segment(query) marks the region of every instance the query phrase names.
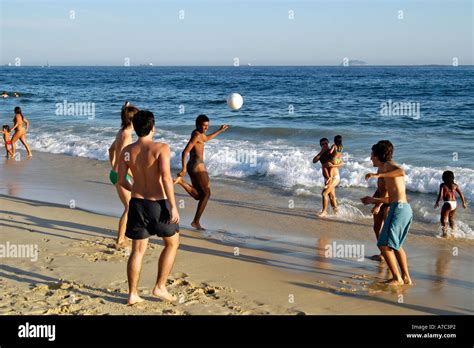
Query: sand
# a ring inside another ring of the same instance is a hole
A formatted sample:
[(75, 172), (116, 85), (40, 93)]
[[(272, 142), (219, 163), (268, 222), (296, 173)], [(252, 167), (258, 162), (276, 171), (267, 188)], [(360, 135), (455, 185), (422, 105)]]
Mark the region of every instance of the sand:
[[(0, 170), (0, 244), (38, 246), (37, 261), (30, 258), (4, 257), (0, 267), (0, 314), (115, 314), (146, 315), (271, 314), (297, 315), (302, 314), (473, 314), (472, 292), (474, 287), (473, 260), (474, 241), (465, 240), (447, 240), (436, 238), (437, 225), (415, 223), (405, 245), (415, 285), (392, 288), (378, 284), (388, 276), (387, 267), (367, 258), (377, 252), (370, 218), (346, 218), (316, 219), (314, 210), (298, 205), (298, 199), (257, 185), (229, 180), (214, 180), (212, 198), (202, 222), (209, 230), (200, 233), (189, 228), (196, 204), (180, 187), (176, 189), (177, 200), (185, 205), (181, 210), (181, 242), (175, 266), (168, 283), (170, 291), (180, 299), (175, 303), (164, 302), (150, 295), (157, 273), (157, 261), (162, 248), (161, 240), (153, 237), (145, 256), (140, 283), (140, 293), (147, 301), (134, 306), (127, 306), (126, 262), (129, 252), (112, 249), (120, 208), (113, 187), (107, 182), (108, 166), (105, 162), (36, 152), (32, 160), (19, 163), (3, 163)], [(326, 257), (326, 247), (335, 243), (364, 246), (364, 255), (361, 259)], [(295, 207), (287, 208), (290, 199), (295, 199)]]

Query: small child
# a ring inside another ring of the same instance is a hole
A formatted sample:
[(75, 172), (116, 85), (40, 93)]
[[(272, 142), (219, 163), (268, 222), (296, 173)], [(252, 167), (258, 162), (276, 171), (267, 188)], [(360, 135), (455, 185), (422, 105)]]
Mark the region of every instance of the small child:
[(13, 157), (13, 153), (12, 152), (9, 148), (10, 146), (11, 148), (12, 144), (10, 133), (10, 127), (7, 125), (3, 125), (2, 130), (3, 138), (5, 143), (5, 147), (7, 152), (7, 157)]
[(343, 148), (342, 141), (342, 136), (337, 134), (334, 138), (334, 143), (331, 147), (328, 153), (333, 158), (328, 162), (329, 166), (329, 176), (328, 174), (329, 179), (326, 181), (326, 185), (325, 188), (329, 186), (333, 180), (339, 178), (336, 176), (334, 176), (333, 171), (334, 173), (333, 167), (339, 167), (343, 164), (342, 157)]
[(439, 193), (435, 204), (435, 208), (439, 208), (439, 202), (442, 196), (444, 202), (441, 211), (441, 216), (440, 220), (444, 237), (448, 237), (448, 221), (451, 229), (454, 229), (455, 225), (454, 222), (454, 218), (457, 210), (456, 191), (461, 199), (464, 209), (468, 209), (467, 208), (464, 197), (457, 184), (454, 183), (454, 173), (451, 171), (445, 171), (442, 175), (443, 182), (440, 186)]

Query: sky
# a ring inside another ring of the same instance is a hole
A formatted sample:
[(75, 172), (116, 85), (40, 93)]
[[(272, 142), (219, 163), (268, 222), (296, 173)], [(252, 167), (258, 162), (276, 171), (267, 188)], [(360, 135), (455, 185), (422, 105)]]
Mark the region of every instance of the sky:
[(0, 0), (0, 64), (43, 65), (47, 62), (51, 65), (110, 65), (115, 66), (147, 64), (160, 65), (233, 65), (237, 62), (243, 65), (338, 65), (346, 58), (350, 60), (361, 60), (373, 65), (452, 64), (454, 59), (461, 65), (473, 65), (473, 2), (469, 0), (315, 0), (296, 1), (268, 0), (241, 1), (237, 0), (190, 1), (138, 0), (133, 1), (115, 0)]

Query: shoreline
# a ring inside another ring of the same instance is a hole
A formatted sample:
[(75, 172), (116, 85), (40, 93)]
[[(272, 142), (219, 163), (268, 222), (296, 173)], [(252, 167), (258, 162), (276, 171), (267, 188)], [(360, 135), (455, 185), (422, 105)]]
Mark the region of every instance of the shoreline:
[[(118, 220), (112, 210), (120, 206), (113, 186), (107, 182), (108, 164), (81, 158), (39, 153), (32, 160), (1, 170), (3, 191), (0, 197), (2, 233), (10, 243), (36, 243), (39, 247), (40, 256), (37, 262), (7, 258), (2, 270), (4, 278), (0, 304), (2, 314), (11, 306), (16, 314), (57, 313), (94, 314), (387, 314), (472, 314), (474, 310), (471, 296), (474, 283), (471, 267), (473, 260), (474, 242), (470, 240), (443, 240), (435, 237), (430, 224), (415, 222), (405, 245), (415, 286), (389, 289), (377, 283), (387, 277), (387, 267), (367, 258), (377, 252), (370, 219), (315, 219), (313, 210), (307, 209), (296, 200), (294, 209), (288, 209), (288, 197), (275, 194), (271, 189), (252, 184), (246, 186), (223, 181), (213, 181), (213, 195), (203, 218), (207, 232), (190, 231), (188, 223), (197, 203), (176, 187), (176, 199), (185, 203), (181, 213), (182, 240), (169, 289), (185, 296), (183, 304), (169, 305), (153, 299), (144, 292), (147, 301), (142, 309), (130, 308), (121, 302), (126, 294), (125, 254), (111, 248)], [(140, 289), (148, 292), (156, 274), (156, 262), (161, 246), (161, 240), (152, 237), (143, 268)], [(327, 245), (356, 245), (364, 247), (364, 259), (326, 257)], [(29, 308), (21, 299), (22, 293), (39, 308)], [(68, 303), (71, 293), (83, 298), (77, 303)], [(96, 206), (109, 209), (113, 214), (93, 212)], [(45, 203), (42, 198), (57, 200), (59, 204)], [(32, 193), (36, 195), (34, 200), (20, 197)], [(49, 304), (44, 295), (50, 292), (53, 297)], [(71, 209), (69, 203), (72, 198), (76, 200), (75, 208)], [(9, 305), (12, 296), (18, 300), (18, 304)], [(455, 247), (459, 253), (456, 257), (452, 255)], [(398, 303), (401, 294), (404, 302)]]

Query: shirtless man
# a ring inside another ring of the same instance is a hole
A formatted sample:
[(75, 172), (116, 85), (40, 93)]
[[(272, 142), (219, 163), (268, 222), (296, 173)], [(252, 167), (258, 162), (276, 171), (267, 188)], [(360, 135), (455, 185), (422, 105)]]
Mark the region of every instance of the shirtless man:
[[(190, 140), (182, 153), (182, 168), (174, 182), (184, 188), (188, 194), (192, 196), (194, 199), (199, 201), (195, 215), (191, 225), (198, 230), (205, 230), (200, 223), (200, 219), (210, 197), (211, 192), (210, 187), (210, 180), (204, 162), (204, 143), (214, 138), (229, 128), (226, 124), (222, 125), (217, 131), (209, 135), (206, 135), (209, 125), (209, 118), (205, 115), (199, 115), (196, 120), (196, 129), (192, 132)], [(188, 173), (190, 177), (192, 185), (190, 185), (182, 179)], [(188, 163), (186, 164), (187, 155), (190, 155)]]
[[(118, 166), (119, 162), (118, 159), (124, 147), (132, 143), (132, 137), (133, 127), (132, 122), (133, 116), (140, 110), (126, 102), (125, 103), (121, 112), (121, 128), (117, 133), (116, 137), (109, 149), (109, 159), (112, 168), (109, 173), (109, 178), (111, 182), (115, 187), (118, 195), (124, 207), (124, 210), (119, 221), (118, 232), (115, 247), (118, 249), (125, 247), (125, 233), (130, 197), (130, 192), (120, 185), (118, 183)], [(131, 178), (127, 173), (127, 180), (131, 182)]]
[[(386, 262), (392, 274), (392, 278), (386, 281), (385, 284), (394, 285), (413, 284), (409, 274), (406, 254), (402, 247), (403, 243), (407, 236), (413, 218), (412, 209), (407, 201), (404, 174), (404, 170), (399, 165), (392, 161), (393, 149), (393, 145), (387, 140), (383, 140), (372, 146), (371, 159), (374, 167), (378, 168), (378, 173), (370, 173), (365, 176), (366, 181), (372, 178), (383, 178), (388, 195), (384, 197), (372, 197), (366, 196), (360, 200), (365, 204), (371, 204), (388, 203), (390, 208), (382, 230), (378, 238), (378, 245)], [(398, 268), (397, 261), (401, 270), (401, 274)]]
[[(128, 304), (132, 305), (143, 301), (137, 290), (143, 257), (146, 251), (149, 237), (155, 234), (163, 238), (164, 248), (159, 259), (157, 280), (152, 293), (164, 300), (175, 301), (177, 297), (170, 294), (166, 288), (166, 282), (174, 263), (179, 243), (179, 215), (175, 200), (173, 182), (170, 171), (170, 150), (167, 144), (152, 142), (155, 131), (153, 112), (145, 111), (139, 111), (133, 118), (133, 126), (138, 137), (137, 141), (125, 147), (120, 155), (118, 170), (118, 183), (127, 190), (131, 192), (131, 198), (126, 231), (125, 235), (132, 240), (132, 249), (127, 266), (127, 271), (129, 286)], [(134, 180), (132, 186), (127, 179), (127, 175), (129, 168), (131, 170)]]
[(323, 217), (327, 216), (328, 198), (329, 198), (333, 211), (337, 214), (338, 209), (337, 205), (336, 194), (335, 190), (340, 181), (339, 171), (338, 168), (342, 165), (336, 165), (330, 164), (331, 159), (331, 155), (329, 154), (330, 146), (328, 138), (321, 138), (320, 141), (321, 150), (313, 159), (313, 163), (321, 162), (322, 170), (325, 184), (330, 177), (329, 172), (329, 167), (334, 168), (332, 172), (334, 176), (329, 185), (325, 186), (322, 192), (322, 211), (316, 215)]

